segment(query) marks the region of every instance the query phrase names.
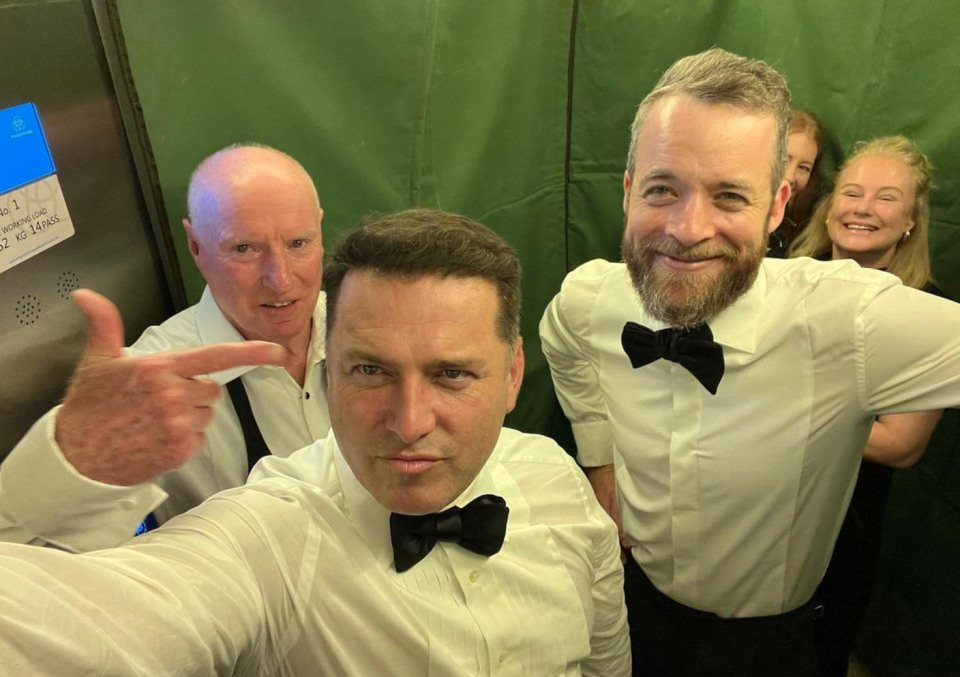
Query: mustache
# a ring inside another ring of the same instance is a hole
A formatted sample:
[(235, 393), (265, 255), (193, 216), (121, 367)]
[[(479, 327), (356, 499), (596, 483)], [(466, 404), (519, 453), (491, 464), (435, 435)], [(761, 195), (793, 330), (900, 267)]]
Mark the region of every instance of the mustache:
[(739, 252), (732, 245), (719, 241), (699, 243), (691, 246), (684, 245), (672, 238), (659, 238), (655, 240), (646, 239), (633, 243), (634, 253), (641, 256), (664, 255), (682, 261), (694, 261), (712, 258), (719, 258), (734, 259), (738, 258)]

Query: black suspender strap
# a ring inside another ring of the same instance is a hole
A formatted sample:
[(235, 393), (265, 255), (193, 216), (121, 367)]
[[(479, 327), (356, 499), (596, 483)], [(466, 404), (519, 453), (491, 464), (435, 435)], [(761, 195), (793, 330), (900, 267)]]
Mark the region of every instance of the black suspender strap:
[(238, 417), (243, 433), (247, 452), (248, 464), (248, 474), (258, 460), (271, 454), (254, 417), (247, 392), (241, 378), (239, 377), (227, 383), (226, 387)]

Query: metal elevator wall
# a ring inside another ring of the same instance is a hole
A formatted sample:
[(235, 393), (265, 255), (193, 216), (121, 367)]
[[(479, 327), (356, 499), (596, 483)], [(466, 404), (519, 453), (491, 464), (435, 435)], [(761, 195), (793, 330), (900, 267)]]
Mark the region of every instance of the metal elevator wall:
[[(84, 342), (84, 323), (79, 311), (68, 298), (71, 290), (83, 286), (107, 295), (121, 310), (128, 339), (136, 338), (144, 328), (171, 315), (172, 303), (130, 146), (126, 136), (93, 6), (89, 0), (21, 0), (0, 3), (0, 109), (29, 102), (36, 105), (56, 167), (62, 190), (75, 230), (74, 236), (0, 274), (0, 461), (5, 457), (30, 425), (61, 398), (66, 384)], [(0, 162), (14, 161), (0, 156)]]

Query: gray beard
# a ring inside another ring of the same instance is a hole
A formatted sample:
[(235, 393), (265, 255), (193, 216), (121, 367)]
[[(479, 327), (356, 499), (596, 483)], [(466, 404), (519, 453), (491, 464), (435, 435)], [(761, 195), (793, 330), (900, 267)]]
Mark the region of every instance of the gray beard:
[[(649, 240), (632, 245), (624, 239), (622, 243), (622, 255), (634, 287), (646, 312), (656, 319), (671, 327), (690, 328), (705, 322), (733, 304), (749, 290), (755, 281), (767, 248), (768, 236), (765, 232), (758, 248), (748, 251), (738, 251), (728, 244), (714, 245), (708, 248), (703, 245), (686, 247), (671, 239)], [(726, 260), (726, 267), (717, 274), (676, 273), (653, 266), (653, 259), (657, 252), (680, 258), (697, 258), (706, 255), (723, 256)]]

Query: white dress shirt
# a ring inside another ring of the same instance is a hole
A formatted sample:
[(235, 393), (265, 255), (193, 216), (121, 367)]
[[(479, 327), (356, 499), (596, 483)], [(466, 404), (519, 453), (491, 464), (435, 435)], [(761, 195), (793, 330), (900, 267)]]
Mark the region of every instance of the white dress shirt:
[(218, 675), (349, 676), (590, 675), (613, 677), (630, 675), (630, 659), (617, 535), (575, 463), (550, 439), (504, 429), (488, 463), (455, 504), (489, 493), (503, 496), (510, 510), (503, 550), (488, 559), (451, 543), (439, 543), (419, 564), (399, 575), (393, 567), (388, 514), (359, 483), (342, 457), (333, 435), (285, 459), (264, 458), (246, 487), (226, 492), (122, 548), (82, 555), (12, 544), (0, 545), (0, 664), (10, 673), (42, 677), (80, 674), (115, 675)]
[[(160, 523), (195, 506), (218, 491), (243, 485), (249, 470), (242, 430), (226, 390), (212, 406), (214, 416), (205, 431), (205, 444), (192, 460), (152, 482), (126, 487), (105, 484), (80, 475), (64, 457), (54, 438), (56, 407), (36, 423), (0, 467), (0, 541), (55, 545), (71, 551), (81, 552), (120, 545), (131, 536), (142, 519), (152, 511)], [(325, 437), (330, 427), (326, 398), (321, 384), (325, 329), (325, 296), (321, 293), (313, 316), (313, 335), (309, 351), (305, 383), (302, 389), (281, 366), (242, 367), (211, 375), (221, 385), (241, 375), (260, 431), (272, 453), (284, 456)], [(199, 303), (170, 318), (161, 325), (148, 328), (126, 354), (143, 355), (244, 340), (219, 309), (208, 288)]]
[(646, 315), (623, 264), (593, 260), (570, 273), (540, 323), (542, 343), (563, 409), (571, 421), (582, 465), (614, 464), (624, 527), (635, 557), (656, 587), (680, 603), (726, 617), (770, 615), (790, 611), (810, 599), (825, 570), (855, 482), (861, 454), (875, 415), (957, 406), (960, 401), (960, 305), (902, 286), (896, 277), (847, 262), (821, 263), (809, 259), (765, 260), (754, 285), (744, 297), (708, 322), (725, 359), (725, 374), (714, 397), (681, 365), (663, 359), (634, 370), (621, 345), (621, 331), (628, 320), (658, 331), (665, 325)]

